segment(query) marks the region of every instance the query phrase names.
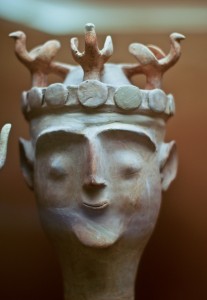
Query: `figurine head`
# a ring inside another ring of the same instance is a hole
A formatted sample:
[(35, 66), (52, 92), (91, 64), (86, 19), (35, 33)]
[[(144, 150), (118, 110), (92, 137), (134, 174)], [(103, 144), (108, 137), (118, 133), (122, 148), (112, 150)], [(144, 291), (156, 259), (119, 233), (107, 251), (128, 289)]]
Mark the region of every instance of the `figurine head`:
[[(17, 39), (16, 44), (20, 43), (22, 51), (16, 50), (17, 56), (31, 71), (33, 78), (33, 86), (31, 90), (22, 94), (23, 112), (30, 125), (31, 141), (20, 140), (21, 159), (23, 174), (29, 186), (34, 189), (43, 226), (52, 239), (68, 242), (74, 239), (89, 247), (106, 248), (122, 240), (129, 247), (134, 244), (143, 249), (155, 225), (160, 207), (162, 190), (166, 190), (176, 175), (177, 165), (176, 147), (175, 142), (165, 143), (164, 141), (167, 119), (174, 114), (174, 101), (172, 95), (167, 95), (159, 88), (163, 73), (178, 60), (180, 53), (180, 40), (184, 38), (181, 34), (171, 34), (171, 51), (167, 56), (156, 46), (146, 46), (139, 44), (131, 44), (129, 50), (138, 59), (138, 64), (105, 64), (113, 52), (111, 37), (107, 37), (103, 50), (99, 50), (93, 24), (86, 24), (85, 50), (82, 54), (78, 50), (78, 42), (75, 38), (70, 41), (73, 57), (81, 66), (69, 66), (52, 62), (55, 51), (59, 46), (57, 41), (51, 41), (29, 53), (25, 49), (25, 36), (20, 31), (11, 35)], [(135, 74), (146, 74), (146, 89), (142, 90), (132, 85), (130, 78)], [(65, 77), (65, 81), (47, 86), (47, 76), (49, 72), (55, 72)]]

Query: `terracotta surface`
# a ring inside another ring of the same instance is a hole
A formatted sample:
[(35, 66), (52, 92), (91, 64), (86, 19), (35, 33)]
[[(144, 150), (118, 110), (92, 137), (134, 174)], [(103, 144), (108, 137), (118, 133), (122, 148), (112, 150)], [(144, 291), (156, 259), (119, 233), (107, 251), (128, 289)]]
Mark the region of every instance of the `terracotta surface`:
[(0, 135), (0, 169), (4, 166), (6, 158), (7, 152), (7, 148), (9, 135), (11, 128), (11, 124), (6, 124), (2, 127)]
[[(194, 49), (188, 45), (188, 50), (186, 55), (186, 43), (183, 48), (184, 55), (178, 65), (176, 72), (172, 70), (165, 80), (165, 90), (175, 93), (177, 104), (177, 116), (169, 123), (168, 140), (175, 138), (178, 142), (180, 157), (180, 168), (177, 179), (169, 192), (165, 194), (161, 213), (157, 227), (142, 259), (137, 284), (137, 294), (144, 299), (154, 298), (159, 299), (201, 299), (206, 296), (206, 268), (205, 251), (206, 239), (205, 184), (200, 176), (205, 165), (205, 153), (206, 145), (201, 138), (205, 136), (205, 103), (202, 96), (202, 79), (200, 75), (203, 71), (204, 64), (200, 67), (199, 62), (204, 52), (204, 47), (199, 47), (199, 41), (203, 40), (203, 36), (191, 37), (190, 40), (197, 50), (197, 55), (193, 60)], [(2, 64), (5, 68), (5, 74), (2, 80), (2, 92), (8, 101), (3, 108), (5, 109), (2, 119), (2, 124), (9, 120), (17, 125), (11, 141), (14, 145), (9, 152), (8, 162), (1, 176), (3, 181), (1, 209), (1, 228), (3, 239), (1, 250), (2, 254), (2, 287), (1, 291), (3, 299), (37, 299), (43, 297), (50, 297), (50, 299), (61, 299), (61, 293), (60, 272), (52, 250), (41, 231), (34, 203), (34, 197), (26, 189), (19, 171), (17, 149), (17, 136), (28, 137), (27, 126), (20, 113), (18, 103), (14, 103), (15, 94), (13, 88), (6, 87), (6, 82), (14, 82), (20, 95), (22, 90), (28, 89), (30, 85), (27, 72), (17, 63), (13, 57), (11, 41), (3, 43), (3, 55), (9, 55), (12, 71), (8, 67), (8, 62), (3, 59)], [(144, 43), (156, 43), (159, 39), (161, 48), (169, 49), (164, 35), (162, 36), (143, 36), (138, 39)], [(138, 41), (137, 37), (129, 36), (122, 40), (117, 36), (114, 40), (116, 47), (126, 49), (129, 42)], [(36, 45), (38, 37), (40, 45), (49, 38), (44, 35), (32, 32), (35, 42), (29, 48)], [(3, 22), (4, 36), (15, 30), (18, 26)], [(120, 51), (114, 58), (115, 61), (130, 61), (129, 56)], [(196, 89), (189, 82), (193, 82), (198, 69), (200, 81), (195, 81)], [(194, 98), (198, 100), (200, 110), (194, 110)], [(67, 61), (68, 57), (62, 52), (60, 61)], [(21, 78), (15, 75), (15, 70), (23, 72)], [(198, 150), (202, 159), (193, 159)], [(13, 187), (11, 191), (8, 187), (9, 177)], [(14, 108), (14, 115), (10, 117), (11, 113), (10, 107)], [(9, 286), (14, 281), (14, 287), (11, 292)], [(178, 73), (183, 74), (182, 80), (178, 77)], [(192, 118), (198, 120), (192, 124)], [(192, 145), (192, 133), (195, 141)], [(187, 88), (191, 91), (188, 97)], [(189, 71), (193, 69), (195, 74)], [(11, 175), (10, 167), (13, 171)], [(183, 187), (188, 186), (188, 190)], [(64, 39), (60, 40), (64, 43)]]
[[(177, 154), (175, 141), (164, 143), (166, 122), (175, 112), (174, 98), (160, 89), (163, 74), (179, 59), (181, 52), (180, 41), (185, 37), (177, 33), (171, 34), (171, 48), (168, 56), (157, 46), (148, 47), (138, 43), (129, 45), (129, 50), (136, 58), (138, 63), (129, 65), (125, 64), (106, 64), (113, 53), (112, 37), (107, 36), (103, 49), (99, 50), (95, 26), (89, 22), (85, 27), (85, 43), (83, 52), (78, 52), (78, 38), (71, 38), (71, 48), (73, 57), (81, 66), (66, 66), (64, 82), (49, 84), (48, 75), (56, 70), (57, 63), (52, 61), (60, 45), (57, 41), (50, 41), (28, 52), (26, 45), (26, 35), (20, 31), (8, 35), (15, 39), (15, 52), (17, 57), (30, 71), (32, 78), (32, 88), (22, 93), (22, 110), (30, 126), (30, 140), (20, 139), (20, 155), (22, 172), (29, 187), (34, 190), (37, 200), (37, 206), (42, 226), (57, 252), (62, 269), (65, 300), (86, 299), (90, 300), (117, 299), (135, 300), (135, 280), (141, 256), (155, 226), (160, 208), (162, 191), (166, 191), (177, 174)], [(146, 85), (144, 91), (131, 84), (131, 77), (137, 74), (146, 75)]]

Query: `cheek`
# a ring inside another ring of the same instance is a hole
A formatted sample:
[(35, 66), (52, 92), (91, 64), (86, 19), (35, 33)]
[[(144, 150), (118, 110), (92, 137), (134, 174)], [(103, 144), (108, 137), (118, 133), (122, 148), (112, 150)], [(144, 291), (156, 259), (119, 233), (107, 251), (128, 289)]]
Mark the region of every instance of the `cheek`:
[(161, 190), (161, 186), (159, 178), (159, 173), (154, 173), (156, 174), (151, 173), (148, 177), (147, 175), (142, 182), (141, 187), (141, 191), (139, 194), (139, 199), (138, 197), (139, 205), (139, 210), (135, 211), (132, 220), (132, 225), (135, 230), (136, 231), (141, 235), (145, 235), (150, 236), (154, 228), (159, 214), (161, 202), (161, 197), (162, 195)]
[(152, 220), (157, 218), (159, 212), (161, 201), (161, 191), (162, 191), (160, 182), (159, 177), (157, 174), (153, 174), (155, 175), (151, 175), (145, 179), (143, 191), (145, 191), (143, 198), (144, 200), (142, 204), (143, 208), (146, 212), (146, 213), (149, 217)]
[(74, 203), (77, 203), (77, 199), (79, 194), (80, 188), (80, 182), (82, 179), (80, 169), (81, 171), (81, 167), (77, 168), (77, 164), (65, 164), (64, 172), (60, 174), (52, 169), (51, 172), (51, 166), (48, 162), (46, 163), (40, 159), (35, 166), (34, 179), (34, 188), (37, 199), (38, 206), (49, 207), (64, 207), (73, 206)]
[(138, 231), (151, 231), (154, 227), (159, 213), (161, 201), (161, 187), (159, 170), (155, 167), (150, 166), (149, 170), (147, 167), (135, 178), (131, 178), (130, 180), (120, 181), (115, 184), (113, 188), (114, 200), (113, 205), (117, 207), (120, 213), (126, 215), (130, 221), (128, 222), (133, 222), (133, 226), (137, 228)]

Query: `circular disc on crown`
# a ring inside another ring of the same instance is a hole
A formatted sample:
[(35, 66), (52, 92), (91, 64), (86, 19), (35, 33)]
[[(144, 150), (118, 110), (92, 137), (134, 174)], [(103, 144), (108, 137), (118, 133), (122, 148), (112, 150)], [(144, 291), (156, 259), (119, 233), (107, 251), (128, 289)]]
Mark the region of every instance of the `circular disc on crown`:
[(164, 112), (166, 108), (167, 98), (166, 94), (161, 90), (159, 89), (155, 89), (151, 91), (150, 90), (149, 97), (149, 108), (154, 111), (157, 112)]
[(142, 95), (138, 87), (128, 85), (127, 86), (123, 86), (117, 89), (114, 96), (114, 100), (117, 106), (125, 110), (132, 110), (136, 109), (141, 105), (142, 101)]
[(33, 108), (37, 108), (41, 107), (42, 103), (43, 103), (42, 94), (42, 90), (40, 88), (34, 87), (27, 93), (27, 98), (30, 105), (31, 109)]
[(56, 84), (52, 84), (46, 89), (45, 96), (45, 102), (50, 106), (61, 106), (65, 104), (67, 100), (68, 94), (68, 90), (65, 85), (58, 83), (54, 83)]
[(79, 85), (78, 92), (78, 98), (81, 104), (86, 107), (90, 108), (94, 108), (98, 107), (102, 105), (106, 102), (108, 95), (108, 90), (107, 86), (99, 81), (95, 80), (86, 80)]

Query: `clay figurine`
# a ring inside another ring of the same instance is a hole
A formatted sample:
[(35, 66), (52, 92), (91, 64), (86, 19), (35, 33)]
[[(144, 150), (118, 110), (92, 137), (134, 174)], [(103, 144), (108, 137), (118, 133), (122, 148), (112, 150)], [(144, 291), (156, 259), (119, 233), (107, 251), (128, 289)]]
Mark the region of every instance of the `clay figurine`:
[[(107, 36), (103, 49), (99, 50), (94, 24), (85, 24), (85, 51), (79, 52), (77, 37), (71, 40), (72, 55), (79, 66), (63, 64), (53, 61), (54, 55), (59, 47), (58, 41), (51, 41), (29, 52), (26, 51), (25, 34), (21, 32), (12, 33), (10, 37), (15, 38), (15, 49), (17, 57), (27, 66), (31, 73), (33, 86), (29, 91), (23, 92), (22, 99), (23, 113), (30, 126), (31, 141), (20, 139), (20, 148), (22, 171), (28, 185), (34, 190), (37, 200), (37, 206), (43, 228), (56, 249), (62, 268), (65, 300), (101, 300), (134, 299), (134, 284), (140, 258), (156, 224), (160, 208), (162, 191), (167, 189), (176, 175), (177, 165), (176, 145), (174, 141), (168, 143), (164, 142), (167, 120), (176, 112), (172, 94), (167, 95), (161, 88), (161, 80), (165, 71), (175, 64), (180, 56), (180, 41), (184, 39), (183, 35), (174, 32), (170, 37), (171, 47), (168, 55), (154, 45), (145, 46), (137, 43), (130, 45), (129, 52), (137, 58), (135, 64), (117, 64), (107, 63), (113, 51), (112, 38)], [(146, 89), (140, 89), (131, 83), (131, 77), (136, 74), (146, 74)], [(51, 72), (59, 73), (65, 82), (48, 84), (47, 75)]]

